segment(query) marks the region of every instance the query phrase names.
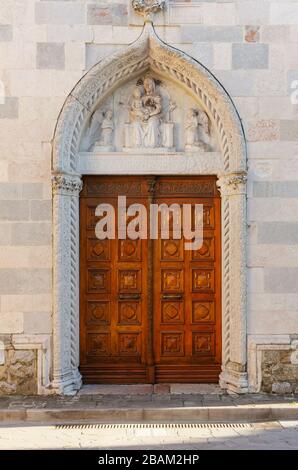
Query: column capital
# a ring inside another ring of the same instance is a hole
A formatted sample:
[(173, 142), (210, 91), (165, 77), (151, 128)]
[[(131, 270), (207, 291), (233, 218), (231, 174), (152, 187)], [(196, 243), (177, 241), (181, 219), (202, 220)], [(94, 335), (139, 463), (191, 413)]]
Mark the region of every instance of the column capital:
[(246, 194), (246, 187), (247, 177), (246, 173), (242, 172), (243, 173), (235, 173), (220, 175), (218, 180), (217, 185), (222, 196), (230, 196), (235, 195)]
[(59, 195), (78, 196), (81, 190), (82, 190), (83, 184), (80, 176), (76, 175), (58, 174), (52, 176), (52, 190), (54, 195), (61, 194)]

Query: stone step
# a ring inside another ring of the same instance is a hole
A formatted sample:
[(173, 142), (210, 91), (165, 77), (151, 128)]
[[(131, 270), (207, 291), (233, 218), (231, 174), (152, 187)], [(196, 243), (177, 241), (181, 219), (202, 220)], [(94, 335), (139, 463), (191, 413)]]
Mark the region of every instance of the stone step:
[(298, 408), (297, 403), (293, 404), (244, 405), (238, 406), (216, 406), (176, 407), (169, 405), (155, 407), (151, 406), (121, 407), (117, 408), (108, 407), (100, 408), (96, 406), (76, 406), (60, 408), (31, 408), (17, 407), (13, 409), (0, 409), (0, 424), (15, 423), (20, 422), (54, 424), (77, 423), (143, 423), (147, 422), (160, 423), (205, 423), (212, 422), (216, 423), (225, 422), (250, 422), (265, 421), (288, 420), (298, 420)]

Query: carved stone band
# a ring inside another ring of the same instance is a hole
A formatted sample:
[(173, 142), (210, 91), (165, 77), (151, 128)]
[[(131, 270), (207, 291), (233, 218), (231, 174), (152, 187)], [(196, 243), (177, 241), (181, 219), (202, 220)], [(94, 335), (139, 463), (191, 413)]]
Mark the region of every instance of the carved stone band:
[(217, 185), (222, 196), (224, 195), (228, 195), (245, 194), (246, 192), (246, 186), (247, 176), (244, 172), (240, 174), (233, 174), (221, 176), (218, 180)]
[(63, 175), (54, 175), (52, 178), (52, 188), (53, 194), (62, 194), (72, 196), (72, 195), (77, 196), (78, 196), (83, 187), (82, 181), (79, 176)]

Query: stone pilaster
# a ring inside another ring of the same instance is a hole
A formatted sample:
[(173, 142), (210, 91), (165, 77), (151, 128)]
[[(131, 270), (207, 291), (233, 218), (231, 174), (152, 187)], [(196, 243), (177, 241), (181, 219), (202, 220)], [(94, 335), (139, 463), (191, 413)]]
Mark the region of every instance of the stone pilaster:
[(223, 351), (222, 372), (220, 378), (220, 383), (222, 387), (238, 393), (244, 393), (248, 391), (247, 372), (247, 309), (246, 284), (246, 175), (235, 173), (221, 176), (218, 181), (218, 185), (222, 198), (222, 282), (223, 316), (222, 320), (223, 342)]
[(79, 176), (73, 175), (54, 175), (52, 179), (53, 199), (53, 288), (53, 374), (52, 388), (58, 393), (65, 394), (72, 394), (81, 387), (81, 377), (78, 370), (79, 362), (79, 194), (82, 188), (82, 182)]

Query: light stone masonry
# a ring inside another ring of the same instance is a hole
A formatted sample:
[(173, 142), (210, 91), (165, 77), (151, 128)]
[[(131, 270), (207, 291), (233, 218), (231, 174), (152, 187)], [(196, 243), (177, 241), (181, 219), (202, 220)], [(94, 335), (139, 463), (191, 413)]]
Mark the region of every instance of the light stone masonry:
[[(167, 51), (153, 57), (161, 62), (159, 72), (165, 81), (180, 82), (181, 93), (187, 95), (187, 77), (195, 76), (199, 62), (215, 75), (209, 82), (201, 76), (200, 87), (222, 86), (232, 100), (244, 131), (247, 150), (247, 221), (244, 206), (233, 206), (232, 215), (247, 232), (247, 298), (239, 292), (239, 269), (231, 279), (234, 294), (247, 301), (247, 307), (233, 310), (245, 315), (223, 333), (224, 340), (247, 322), (247, 329), (241, 330), (240, 348), (232, 335), (229, 341), (230, 364), (224, 364), (223, 384), (234, 380), (234, 390), (279, 390), (285, 380), (286, 370), (291, 372), (291, 387), (295, 385), (294, 368), (288, 364), (292, 338), (298, 335), (298, 56), (298, 0), (231, 0), (179, 1), (169, 0), (167, 10), (157, 13), (154, 18), (155, 29)], [(53, 269), (58, 269), (52, 242), (56, 227), (53, 221), (51, 175), (54, 168), (59, 174), (62, 164), (53, 160), (55, 129), (65, 101), (70, 93), (66, 107), (75, 110), (68, 129), (60, 128), (56, 132), (64, 143), (64, 171), (73, 148), (69, 146), (80, 110), (85, 110), (83, 125), (95, 106), (86, 97), (92, 87), (96, 88), (105, 73), (99, 66), (94, 82), (87, 91), (83, 84), (75, 87), (85, 74), (100, 61), (105, 65), (115, 51), (127, 60), (128, 45), (138, 40), (142, 32), (144, 18), (133, 10), (130, 0), (5, 0), (0, 3), (0, 332), (6, 339), (5, 364), (1, 366), (0, 393), (49, 393), (55, 368), (55, 390), (59, 390), (59, 365), (56, 351), (52, 350), (53, 334), (57, 333), (57, 305), (52, 303), (54, 286)], [(248, 359), (250, 371), (258, 364), (258, 373), (250, 374), (248, 386), (238, 370), (237, 382), (230, 369), (236, 361), (244, 364)], [(118, 90), (117, 100), (131, 72), (117, 83), (114, 72), (109, 74), (105, 93)], [(168, 44), (180, 50), (182, 59), (176, 63), (176, 54), (168, 63), (164, 62), (168, 52)], [(271, 381), (267, 374), (268, 364), (276, 364), (280, 359), (284, 360)], [(72, 369), (68, 380), (73, 384), (65, 387), (64, 391), (80, 384), (80, 377)], [(287, 335), (286, 353), (278, 351), (277, 335)], [(193, 166), (203, 172), (214, 171), (210, 158), (204, 168), (201, 161)], [(144, 59), (145, 43), (136, 49), (135, 60)], [(237, 148), (233, 153), (236, 168), (244, 154)], [(134, 68), (134, 84), (147, 68), (143, 65), (140, 70)], [(134, 168), (149, 168), (151, 164), (142, 162), (134, 159)], [(236, 133), (229, 124), (228, 139), (241, 135), (238, 127)], [(172, 165), (164, 163), (162, 171), (172, 174), (176, 155)], [(178, 94), (172, 97), (178, 106), (174, 113), (175, 119), (180, 115)], [(54, 208), (68, 218), (67, 205)], [(126, 166), (122, 164), (109, 169), (109, 174)], [(223, 120), (224, 127), (232, 113), (230, 108)], [(86, 127), (74, 132), (81, 139)], [(74, 277), (62, 279), (69, 287)], [(124, 64), (120, 62), (115, 65), (119, 74)], [(211, 92), (206, 105), (213, 103), (214, 96)], [(245, 345), (246, 340), (255, 345), (249, 350)], [(71, 330), (66, 318), (64, 333)], [(187, 54), (194, 58), (192, 70)], [(224, 191), (234, 186), (222, 183)], [(28, 387), (22, 375), (28, 373)], [(164, 162), (169, 162), (172, 156), (166, 155)], [(71, 357), (71, 364), (76, 363), (77, 357)], [(155, 40), (150, 37), (150, 49)]]

